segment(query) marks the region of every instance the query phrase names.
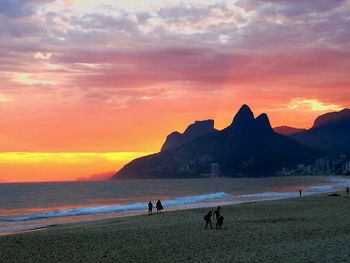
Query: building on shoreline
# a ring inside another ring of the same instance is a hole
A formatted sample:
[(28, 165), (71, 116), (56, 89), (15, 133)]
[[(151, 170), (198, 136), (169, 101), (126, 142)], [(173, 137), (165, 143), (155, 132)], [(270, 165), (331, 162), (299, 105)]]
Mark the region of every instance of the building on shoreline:
[(220, 165), (217, 163), (212, 163), (211, 166), (211, 175), (214, 176), (219, 176), (220, 174)]
[(332, 156), (328, 156), (321, 158), (315, 160), (314, 164), (310, 165), (298, 164), (295, 168), (283, 167), (280, 171), (276, 172), (276, 175), (283, 176), (289, 176), (312, 175), (324, 175), (328, 176), (335, 175), (350, 175), (350, 160), (343, 154), (337, 157)]

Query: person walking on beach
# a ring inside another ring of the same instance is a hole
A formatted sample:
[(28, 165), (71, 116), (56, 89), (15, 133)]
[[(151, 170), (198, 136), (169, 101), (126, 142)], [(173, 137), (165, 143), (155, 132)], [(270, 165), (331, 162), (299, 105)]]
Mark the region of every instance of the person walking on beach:
[(205, 215), (204, 218), (206, 225), (205, 224), (205, 228), (206, 230), (209, 224), (210, 228), (211, 230), (212, 228), (212, 213), (211, 209), (208, 213), (208, 214)]
[(153, 206), (152, 202), (150, 201), (149, 200), (148, 207), (148, 213), (149, 215), (152, 214)]
[(214, 210), (213, 218), (216, 218), (216, 229), (218, 229), (219, 223), (219, 219), (221, 215), (221, 208), (219, 205), (215, 211)]
[(347, 187), (346, 190), (347, 196), (349, 196), (349, 187)]
[(161, 213), (161, 210), (165, 208), (163, 207), (161, 202), (159, 199), (156, 204), (157, 213)]
[(300, 198), (302, 195), (302, 190), (300, 188), (299, 193)]
[(217, 223), (218, 227), (215, 229), (221, 229), (222, 226), (224, 221), (224, 217), (222, 215), (217, 219)]

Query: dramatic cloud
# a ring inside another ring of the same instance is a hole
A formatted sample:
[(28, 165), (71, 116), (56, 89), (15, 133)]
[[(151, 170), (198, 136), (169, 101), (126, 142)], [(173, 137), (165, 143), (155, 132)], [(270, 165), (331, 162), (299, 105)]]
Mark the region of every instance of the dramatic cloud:
[(287, 0), (276, 1), (258, 0), (214, 1), (118, 1), (104, 0), (98, 1), (58, 0), (0, 1), (0, 115), (0, 133), (4, 135), (0, 150), (15, 151), (29, 150), (97, 151), (154, 151), (158, 149), (164, 136), (173, 129), (184, 128), (185, 124), (199, 118), (216, 118), (218, 127), (222, 128), (231, 121), (234, 110), (244, 103), (250, 103), (257, 112), (268, 112), (274, 125), (285, 124), (308, 127), (317, 114), (350, 106), (350, 77), (350, 41), (348, 31), (350, 27), (350, 0), (297, 1)]
[(36, 13), (37, 9), (43, 4), (53, 2), (53, 0), (30, 0), (26, 1), (16, 0), (0, 0), (0, 15), (2, 15), (15, 18), (21, 17), (30, 16)]
[(320, 100), (314, 99), (308, 99), (296, 98), (291, 100), (288, 107), (293, 110), (296, 109), (300, 108), (302, 109), (315, 111), (319, 111), (323, 112), (324, 111), (340, 111), (342, 108), (338, 105), (332, 104), (328, 104), (318, 101)]

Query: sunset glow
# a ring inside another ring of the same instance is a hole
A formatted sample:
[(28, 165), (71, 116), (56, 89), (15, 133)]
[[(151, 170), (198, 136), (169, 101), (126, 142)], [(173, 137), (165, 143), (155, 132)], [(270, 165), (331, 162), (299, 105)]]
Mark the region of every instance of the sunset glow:
[(14, 182), (48, 181), (48, 179), (54, 181), (63, 181), (84, 178), (98, 174), (105, 173), (110, 173), (111, 176), (123, 165), (131, 160), (144, 155), (151, 154), (142, 152), (137, 153), (131, 152), (119, 152), (115, 153), (111, 152), (101, 153), (93, 153), (89, 152), (79, 153), (75, 152), (63, 153), (56, 153), (8, 152), (0, 153), (0, 161), (1, 173), (4, 177)]
[(158, 151), (169, 133), (176, 130), (181, 132), (194, 120), (214, 119), (216, 128), (221, 129), (231, 123), (234, 114), (243, 103), (249, 104), (256, 114), (267, 113), (273, 126), (286, 125), (301, 128), (310, 128), (315, 118), (321, 114), (350, 107), (350, 77), (349, 24), (350, 0), (300, 1), (237, 0), (233, 1), (174, 1), (50, 0), (0, 1), (0, 175), (0, 180), (13, 181), (70, 180), (96, 173), (118, 170), (127, 161), (144, 154)]

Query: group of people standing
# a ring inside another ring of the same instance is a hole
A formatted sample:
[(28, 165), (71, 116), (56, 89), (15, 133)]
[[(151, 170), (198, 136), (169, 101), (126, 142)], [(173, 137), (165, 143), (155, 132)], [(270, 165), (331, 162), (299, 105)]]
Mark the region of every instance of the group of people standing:
[(204, 220), (206, 224), (205, 227), (206, 230), (208, 226), (209, 225), (211, 229), (213, 228), (212, 224), (212, 220), (216, 219), (216, 224), (215, 228), (218, 229), (220, 229), (221, 228), (223, 224), (224, 218), (221, 211), (221, 207), (219, 205), (216, 210), (215, 210), (213, 214), (211, 210), (204, 216)]
[[(156, 205), (155, 205), (157, 213), (161, 213), (161, 210), (165, 209), (164, 208), (160, 200), (159, 199), (156, 203)], [(153, 208), (154, 206), (152, 202), (150, 201), (149, 200), (148, 207), (148, 213), (150, 216), (153, 212)]]

